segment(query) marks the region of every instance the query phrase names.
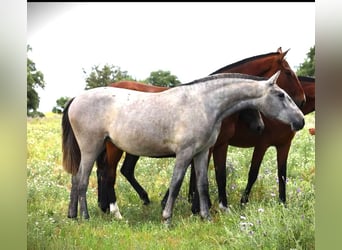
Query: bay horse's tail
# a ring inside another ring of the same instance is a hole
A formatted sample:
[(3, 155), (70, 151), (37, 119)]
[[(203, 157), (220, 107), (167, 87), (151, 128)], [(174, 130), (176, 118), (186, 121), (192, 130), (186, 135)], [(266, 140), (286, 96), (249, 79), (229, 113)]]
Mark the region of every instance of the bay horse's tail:
[(72, 102), (74, 98), (72, 98), (67, 104), (63, 112), (62, 121), (62, 142), (63, 162), (63, 166), (66, 172), (73, 174), (71, 175), (75, 175), (77, 174), (81, 159), (81, 155), (79, 146), (77, 142), (73, 131), (69, 120), (68, 111), (69, 107)]

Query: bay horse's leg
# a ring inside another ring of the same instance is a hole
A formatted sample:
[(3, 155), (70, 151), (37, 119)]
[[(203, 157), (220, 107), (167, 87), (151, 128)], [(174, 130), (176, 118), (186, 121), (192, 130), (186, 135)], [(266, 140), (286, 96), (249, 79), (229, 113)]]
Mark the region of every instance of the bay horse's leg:
[(220, 209), (227, 211), (228, 209), (228, 205), (226, 189), (226, 182), (227, 178), (226, 167), (226, 162), (228, 146), (228, 141), (225, 143), (223, 143), (213, 148), (213, 157), (215, 170), (216, 182), (217, 183), (218, 191), (219, 205)]
[(123, 153), (123, 151), (115, 147), (111, 142), (107, 141), (106, 144), (106, 150), (101, 153), (97, 158), (96, 162), (97, 166), (98, 193), (98, 200), (99, 206), (104, 213), (110, 208), (110, 204), (114, 204), (116, 201), (116, 197), (114, 187), (116, 179), (116, 172), (117, 166)]
[(163, 210), (164, 209), (169, 195), (169, 190), (168, 188), (161, 202), (161, 206)]
[(71, 188), (70, 197), (70, 201), (68, 211), (68, 218), (75, 218), (77, 217), (78, 201), (78, 182), (75, 175), (73, 175), (71, 179), (72, 186)]
[(106, 155), (106, 151), (104, 150), (98, 157), (96, 160), (97, 169), (96, 171), (97, 175), (98, 191), (98, 205), (103, 212), (107, 212), (109, 209), (108, 191), (107, 190), (106, 180), (108, 177), (107, 169), (108, 167), (106, 160), (107, 159)]
[(115, 146), (113, 143), (107, 140), (105, 144), (106, 148), (105, 152), (105, 156), (102, 161), (97, 158), (98, 170), (97, 172), (100, 179), (102, 189), (98, 191), (101, 193), (101, 202), (100, 200), (101, 209), (105, 212), (109, 207), (109, 212), (113, 214), (116, 218), (121, 219), (122, 217), (120, 213), (119, 209), (117, 205), (117, 200), (115, 191), (115, 187), (117, 166), (121, 158), (123, 151)]
[(284, 205), (286, 202), (286, 181), (287, 165), (287, 161), (289, 150), (291, 145), (291, 141), (286, 144), (279, 146), (276, 147), (277, 151), (277, 155), (278, 173), (279, 195), (280, 202), (281, 201)]
[(123, 165), (121, 169), (121, 172), (126, 178), (138, 194), (144, 205), (148, 205), (150, 202), (147, 192), (144, 189), (138, 182), (135, 177), (134, 174), (135, 167), (137, 162), (139, 158), (139, 156), (137, 156), (126, 153), (125, 159)]
[(196, 176), (193, 162), (192, 160), (190, 171), (191, 171), (190, 176), (189, 184), (188, 201), (191, 203), (193, 203), (195, 196), (195, 192), (197, 191), (196, 184)]
[(164, 208), (162, 214), (163, 219), (166, 224), (169, 225), (171, 224), (171, 220), (173, 208), (176, 199), (180, 190), (184, 177), (187, 168), (190, 163), (192, 156), (192, 149), (191, 148), (182, 151), (176, 155), (175, 167), (174, 168), (169, 188), (169, 194)]
[(268, 147), (268, 145), (256, 145), (254, 149), (250, 168), (248, 176), (248, 182), (241, 199), (241, 204), (244, 204), (248, 202), (248, 198), (251, 190), (257, 178), (262, 160), (266, 151)]

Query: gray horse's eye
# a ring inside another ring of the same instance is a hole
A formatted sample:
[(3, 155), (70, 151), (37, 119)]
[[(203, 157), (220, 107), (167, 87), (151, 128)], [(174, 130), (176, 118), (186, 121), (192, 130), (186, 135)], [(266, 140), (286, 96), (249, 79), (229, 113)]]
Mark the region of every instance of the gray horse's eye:
[(279, 93), (278, 96), (280, 98), (284, 98), (285, 97), (284, 93)]

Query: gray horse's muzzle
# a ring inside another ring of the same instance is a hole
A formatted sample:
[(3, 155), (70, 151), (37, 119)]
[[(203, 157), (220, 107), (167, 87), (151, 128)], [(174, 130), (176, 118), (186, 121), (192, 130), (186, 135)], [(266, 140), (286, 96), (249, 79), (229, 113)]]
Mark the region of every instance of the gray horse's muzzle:
[(291, 129), (294, 131), (298, 131), (302, 129), (303, 128), (305, 124), (305, 120), (303, 119), (300, 121), (291, 123)]

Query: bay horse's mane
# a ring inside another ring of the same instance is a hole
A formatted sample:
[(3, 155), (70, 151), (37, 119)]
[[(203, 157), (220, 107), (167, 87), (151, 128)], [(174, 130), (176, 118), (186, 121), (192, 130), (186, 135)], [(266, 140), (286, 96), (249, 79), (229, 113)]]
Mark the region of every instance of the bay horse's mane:
[(243, 64), (248, 62), (251, 61), (265, 57), (267, 57), (273, 55), (279, 54), (279, 52), (272, 52), (270, 53), (258, 55), (252, 57), (246, 58), (242, 60), (229, 65), (223, 67), (210, 74), (211, 75), (216, 74), (224, 70), (228, 70)]
[(298, 79), (301, 81), (306, 81), (315, 83), (315, 77), (305, 76), (298, 76)]
[(187, 85), (191, 85), (196, 84), (202, 82), (218, 79), (227, 78), (235, 78), (252, 80), (259, 81), (264, 80), (268, 80), (266, 79), (268, 78), (251, 75), (239, 73), (219, 73), (221, 74), (210, 75), (200, 79), (195, 80), (191, 82), (178, 85), (173, 88), (184, 86)]

